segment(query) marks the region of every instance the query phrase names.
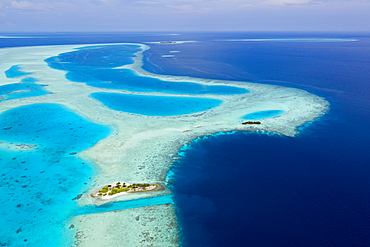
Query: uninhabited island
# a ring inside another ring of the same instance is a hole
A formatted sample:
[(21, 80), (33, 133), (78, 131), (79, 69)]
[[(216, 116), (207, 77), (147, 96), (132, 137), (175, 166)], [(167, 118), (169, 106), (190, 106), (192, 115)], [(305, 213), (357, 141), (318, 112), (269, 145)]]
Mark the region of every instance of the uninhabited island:
[(245, 121), (247, 122), (242, 122), (243, 125), (252, 124), (261, 124), (261, 122), (259, 121)]
[(158, 184), (150, 184), (146, 183), (140, 184), (130, 184), (123, 182), (117, 182), (108, 185), (99, 190), (96, 194), (91, 194), (92, 197), (99, 197), (103, 199), (109, 199), (113, 196), (124, 195), (122, 194), (137, 192), (143, 192), (152, 191), (158, 188)]

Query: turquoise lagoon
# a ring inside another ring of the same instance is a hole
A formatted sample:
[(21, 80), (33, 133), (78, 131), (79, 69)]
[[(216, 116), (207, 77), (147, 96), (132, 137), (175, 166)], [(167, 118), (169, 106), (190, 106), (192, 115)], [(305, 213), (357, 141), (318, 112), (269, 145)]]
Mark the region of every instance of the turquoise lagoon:
[(90, 96), (100, 101), (106, 106), (112, 109), (125, 112), (151, 116), (170, 116), (188, 114), (204, 111), (216, 107), (222, 103), (221, 100), (205, 98), (189, 97), (156, 96), (140, 95), (133, 95), (113, 93), (94, 93)]
[(242, 117), (242, 119), (253, 120), (259, 120), (269, 118), (277, 117), (282, 115), (286, 111), (280, 110), (267, 110), (265, 111), (260, 111), (251, 113), (246, 115)]
[(13, 65), (11, 68), (6, 71), (5, 72), (7, 78), (15, 78), (24, 76), (32, 74), (30, 72), (26, 72), (22, 70), (20, 65)]
[(125, 65), (132, 64), (136, 53), (141, 49), (139, 45), (126, 45), (118, 45), (86, 47), (70, 52), (61, 54), (55, 57), (52, 57), (45, 60), (51, 68), (67, 71), (66, 78), (72, 81), (85, 83), (91, 86), (100, 88), (125, 90), (133, 92), (155, 92), (175, 94), (196, 94), (200, 95), (204, 94), (227, 95), (243, 94), (248, 93), (247, 89), (229, 86), (208, 86), (196, 83), (186, 82), (172, 82), (138, 75), (130, 69), (123, 69), (117, 68)]
[(16, 83), (8, 84), (0, 86), (0, 101), (4, 100), (19, 99), (19, 98), (32, 97), (44, 95), (50, 93), (44, 89), (45, 85), (36, 84), (39, 80), (33, 77), (26, 77), (32, 73), (24, 71), (21, 65), (14, 65), (7, 70), (5, 72), (6, 77), (11, 79), (20, 77), (25, 77), (20, 82), (21, 83)]
[[(109, 134), (110, 128), (90, 122), (61, 105), (53, 104), (35, 104), (20, 107), (9, 110), (0, 115), (0, 139), (3, 145), (0, 145), (0, 161), (2, 165), (0, 169), (0, 188), (2, 199), (0, 203), (2, 224), (0, 226), (0, 231), (3, 236), (0, 240), (0, 246), (70, 246), (71, 238), (65, 226), (68, 220), (72, 215), (76, 207), (73, 198), (87, 190), (94, 172), (91, 166), (85, 161), (74, 155), (92, 146)], [(32, 149), (16, 149), (26, 145)]]
[(49, 93), (48, 91), (44, 90), (45, 85), (37, 84), (35, 83), (39, 80), (37, 79), (32, 77), (28, 77), (21, 80), (21, 83), (16, 83), (0, 86), (0, 101), (5, 100), (16, 99), (28, 97), (32, 97), (44, 95)]

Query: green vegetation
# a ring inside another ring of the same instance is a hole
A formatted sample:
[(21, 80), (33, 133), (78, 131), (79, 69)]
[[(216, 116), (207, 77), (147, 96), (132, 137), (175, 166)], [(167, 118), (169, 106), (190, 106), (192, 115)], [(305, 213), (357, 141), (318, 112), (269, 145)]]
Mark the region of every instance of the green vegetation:
[(247, 121), (242, 123), (243, 125), (252, 124), (261, 124), (261, 122), (259, 121)]
[(157, 186), (154, 184), (150, 184), (146, 183), (142, 184), (136, 184), (126, 185), (126, 183), (122, 183), (118, 182), (114, 185), (108, 185), (104, 187), (100, 190), (99, 191), (97, 195), (99, 196), (114, 195), (123, 192), (129, 192), (142, 191), (146, 191), (146, 188), (150, 186)]
[(108, 190), (108, 186), (106, 186), (102, 188), (99, 192), (100, 193), (107, 193), (109, 189)]

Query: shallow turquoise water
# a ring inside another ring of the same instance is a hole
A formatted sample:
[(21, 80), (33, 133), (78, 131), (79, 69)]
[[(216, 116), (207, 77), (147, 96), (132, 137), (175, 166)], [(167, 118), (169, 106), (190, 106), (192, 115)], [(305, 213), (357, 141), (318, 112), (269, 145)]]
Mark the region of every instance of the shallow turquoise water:
[(133, 62), (133, 58), (135, 57), (135, 53), (141, 50), (140, 45), (130, 45), (113, 45), (97, 46), (85, 47), (79, 48), (74, 51), (61, 54), (55, 57), (51, 57), (45, 60), (49, 66), (55, 69), (71, 71), (78, 70), (84, 67), (87, 68), (97, 67), (100, 68), (112, 68), (134, 63)]
[(32, 77), (28, 77), (21, 80), (21, 83), (8, 84), (6, 85), (0, 86), (0, 102), (3, 100), (17, 99), (22, 98), (28, 97), (32, 97), (44, 95), (49, 93), (51, 93), (45, 90), (44, 89), (45, 85), (36, 84), (34, 83), (38, 81), (38, 79)]
[(22, 70), (20, 65), (15, 65), (13, 66), (9, 69), (6, 71), (5, 72), (7, 78), (14, 78), (23, 76), (31, 74), (31, 73), (23, 71)]
[(276, 117), (281, 115), (284, 114), (284, 111), (280, 110), (266, 110), (268, 111), (263, 111), (255, 112), (248, 114), (242, 117), (242, 119), (256, 120), (260, 120), (263, 119)]
[(23, 83), (35, 83), (39, 81), (37, 78), (31, 77), (27, 77), (23, 79), (20, 81)]
[(80, 215), (96, 213), (102, 213), (117, 210), (121, 210), (133, 208), (143, 207), (157, 205), (161, 205), (169, 203), (173, 204), (172, 195), (163, 195), (165, 196), (152, 197), (126, 201), (122, 201), (106, 204), (99, 206), (94, 206), (96, 205), (82, 207), (77, 209), (74, 214), (76, 215)]
[(94, 69), (83, 69), (76, 71), (69, 72), (66, 74), (66, 78), (75, 82), (83, 82), (95, 87), (111, 89), (121, 89), (134, 92), (156, 92), (176, 94), (192, 94), (196, 95), (207, 94), (223, 95), (244, 94), (250, 92), (247, 90), (242, 88), (227, 86), (208, 86), (196, 83), (184, 82), (171, 82), (149, 77), (143, 77), (138, 75), (131, 70), (127, 69), (100, 69), (96, 68)]
[(204, 98), (190, 97), (181, 97), (159, 96), (135, 95), (131, 95), (112, 93), (94, 93), (90, 96), (102, 102), (103, 104), (112, 109), (125, 112), (144, 115), (155, 116), (170, 116), (188, 114), (204, 111), (215, 107), (221, 104), (222, 100)]
[(161, 80), (155, 78), (139, 76), (131, 70), (127, 69), (113, 69), (117, 67), (133, 63), (134, 54), (140, 50), (139, 45), (111, 45), (109, 46), (103, 46), (85, 47), (73, 52), (63, 53), (58, 56), (49, 58), (45, 60), (51, 68), (68, 71), (66, 78), (72, 81), (85, 83), (91, 86), (110, 89), (120, 89), (135, 92), (156, 92), (176, 94), (208, 94), (225, 95), (244, 94), (249, 92), (248, 90), (241, 88), (229, 86), (208, 86), (196, 83), (184, 82), (173, 82)]
[(1, 243), (6, 246), (69, 246), (70, 237), (68, 231), (64, 228), (67, 220), (73, 213), (75, 206), (74, 198), (88, 188), (90, 182), (89, 177), (93, 175), (94, 171), (86, 161), (80, 159), (75, 154), (92, 146), (100, 140), (108, 135), (110, 128), (92, 123), (62, 106), (54, 104), (34, 104), (9, 110), (0, 115), (0, 141), (17, 144), (25, 143), (38, 146), (35, 150), (19, 151), (6, 148), (0, 149), (0, 189), (2, 197), (0, 204), (2, 210), (0, 214), (3, 224), (0, 224), (0, 230), (2, 234)]

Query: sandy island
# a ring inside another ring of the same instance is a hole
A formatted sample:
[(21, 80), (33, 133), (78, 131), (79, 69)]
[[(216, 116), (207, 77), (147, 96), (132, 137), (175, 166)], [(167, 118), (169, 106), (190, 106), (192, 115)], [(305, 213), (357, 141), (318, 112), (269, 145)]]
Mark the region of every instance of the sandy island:
[(102, 188), (96, 192), (89, 195), (95, 199), (100, 200), (98, 199), (105, 200), (110, 200), (117, 197), (128, 194), (129, 193), (146, 192), (153, 191), (161, 187), (160, 185), (154, 184), (130, 184), (123, 182), (119, 182), (119, 181), (107, 185)]
[[(70, 81), (65, 78), (66, 71), (52, 69), (45, 63), (44, 59), (88, 45), (47, 46), (0, 49), (0, 85), (19, 82), (19, 78), (12, 79), (6, 78), (4, 72), (14, 65), (20, 64), (25, 71), (30, 72), (51, 94), (35, 97), (9, 100), (1, 102), (1, 113), (12, 108), (35, 103), (51, 103), (62, 104), (93, 122), (111, 126), (115, 129), (110, 136), (98, 142), (95, 146), (78, 154), (81, 158), (91, 161), (97, 166), (99, 173), (94, 179), (92, 188), (78, 200), (79, 206), (91, 205), (97, 202), (89, 195), (113, 181), (124, 181), (131, 184), (143, 182), (151, 184), (163, 184), (171, 163), (176, 159), (180, 148), (196, 138), (208, 134), (238, 130), (277, 133), (288, 136), (297, 135), (297, 127), (313, 121), (325, 113), (329, 104), (326, 100), (303, 90), (278, 86), (242, 82), (202, 79), (186, 77), (155, 75), (142, 69), (142, 52), (150, 47), (141, 44), (142, 51), (138, 52), (133, 64), (120, 67), (133, 70), (141, 76), (152, 77), (175, 82), (181, 81), (194, 82), (206, 85), (228, 85), (248, 89), (250, 93), (239, 95), (195, 95), (199, 97), (219, 99), (223, 101), (221, 105), (208, 111), (180, 116), (155, 117), (133, 114), (112, 110), (89, 96), (91, 93), (100, 92), (152, 95), (170, 95), (159, 93), (135, 93), (122, 90), (102, 89)], [(140, 246), (153, 244), (153, 246), (178, 246), (178, 228), (173, 204), (142, 207), (96, 214), (82, 215), (73, 218), (65, 227), (72, 229), (76, 246)], [(278, 117), (262, 120), (260, 124), (242, 124), (241, 117), (247, 114), (272, 109), (284, 110), (284, 114)], [(168, 188), (160, 191), (132, 193), (114, 198), (110, 201), (126, 200), (170, 194)], [(177, 94), (173, 96), (190, 96)]]

